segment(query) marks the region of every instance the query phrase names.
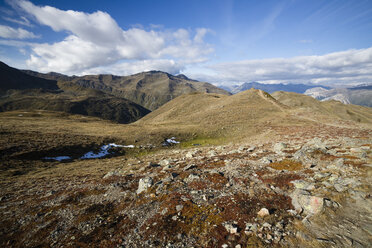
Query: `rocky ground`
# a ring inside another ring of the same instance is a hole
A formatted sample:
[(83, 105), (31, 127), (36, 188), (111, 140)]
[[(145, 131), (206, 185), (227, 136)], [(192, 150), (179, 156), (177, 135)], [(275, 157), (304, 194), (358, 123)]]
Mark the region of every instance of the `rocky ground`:
[(43, 177), (36, 177), (27, 181), (17, 180), (1, 182), (0, 203), (0, 247), (236, 247), (369, 247), (372, 242), (372, 201), (371, 197), (372, 149), (372, 131), (328, 126), (306, 127), (271, 127), (269, 131), (275, 134), (271, 140), (264, 139), (240, 144), (230, 144), (225, 146), (203, 147), (195, 146), (189, 149), (171, 148), (137, 158), (121, 157), (102, 159), (102, 163), (112, 161), (115, 168), (99, 177), (86, 175)]

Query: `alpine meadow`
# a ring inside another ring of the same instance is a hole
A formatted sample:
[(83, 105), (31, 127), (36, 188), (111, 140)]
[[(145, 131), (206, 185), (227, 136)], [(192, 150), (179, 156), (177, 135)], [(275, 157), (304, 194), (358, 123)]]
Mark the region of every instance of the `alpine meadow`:
[(162, 247), (172, 248), (193, 247), (227, 248), (286, 247), (371, 247), (372, 239), (372, 1), (274, 0), (257, 1), (231, 0), (88, 1), (0, 0), (0, 247), (105, 247), (109, 248)]

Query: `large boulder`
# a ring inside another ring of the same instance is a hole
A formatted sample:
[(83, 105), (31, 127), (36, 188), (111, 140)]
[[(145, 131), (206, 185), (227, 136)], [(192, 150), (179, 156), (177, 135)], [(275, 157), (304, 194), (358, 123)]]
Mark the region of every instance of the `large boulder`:
[(322, 211), (324, 207), (324, 200), (322, 197), (314, 196), (310, 195), (309, 192), (303, 190), (297, 189), (290, 195), (292, 199), (292, 204), (298, 212), (300, 212), (308, 216), (316, 215)]

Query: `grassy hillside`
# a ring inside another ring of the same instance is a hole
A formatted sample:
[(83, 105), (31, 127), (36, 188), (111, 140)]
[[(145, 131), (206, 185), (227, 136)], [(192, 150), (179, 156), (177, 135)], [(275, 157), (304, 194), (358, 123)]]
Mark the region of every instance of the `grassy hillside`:
[(87, 96), (73, 97), (61, 94), (45, 93), (41, 94), (33, 95), (32, 94), (10, 97), (9, 98), (0, 100), (0, 111), (25, 110), (42, 110), (59, 111), (68, 113), (99, 117), (103, 119), (110, 120), (120, 123), (127, 123), (134, 122), (150, 112), (150, 111), (128, 100), (110, 96)]
[(149, 110), (131, 101), (121, 97), (117, 97), (96, 89), (90, 88), (86, 88), (76, 83), (51, 80), (54, 78), (58, 79), (65, 78), (66, 76), (54, 73), (48, 74), (48, 79), (36, 77), (40, 74), (31, 72), (26, 73), (1, 63), (0, 66), (0, 91), (1, 95), (0, 102), (0, 111), (25, 110), (41, 110), (60, 111), (73, 114), (78, 114), (98, 117), (122, 123), (129, 123), (137, 120), (150, 112)]
[(366, 107), (350, 104), (344, 104), (340, 102), (332, 100), (330, 101), (319, 101), (309, 96), (304, 95), (300, 94), (281, 91), (272, 94), (273, 97), (277, 99), (281, 103), (291, 107), (297, 112), (310, 117), (322, 116), (322, 119), (326, 118), (331, 120), (332, 119), (337, 119), (346, 120), (364, 123), (372, 123), (372, 108)]
[(53, 78), (56, 80), (67, 82), (71, 82), (86, 88), (90, 88), (100, 90), (110, 94), (128, 99), (148, 109), (152, 110), (156, 109), (167, 102), (183, 94), (195, 92), (215, 93), (229, 95), (230, 93), (211, 84), (188, 79), (185, 75), (174, 76), (170, 74), (158, 71), (153, 71), (140, 73), (129, 76), (99, 75), (90, 75), (79, 77), (64, 77), (59, 74), (44, 74), (27, 71), (27, 73), (41, 77), (50, 79)]

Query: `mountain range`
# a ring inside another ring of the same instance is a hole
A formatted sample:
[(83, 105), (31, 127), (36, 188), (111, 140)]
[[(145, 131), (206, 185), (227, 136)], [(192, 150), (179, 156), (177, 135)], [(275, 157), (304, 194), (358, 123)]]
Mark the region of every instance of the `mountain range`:
[(372, 85), (366, 85), (364, 86), (358, 86), (350, 88), (334, 89), (328, 89), (321, 87), (317, 87), (309, 89), (304, 92), (305, 95), (308, 95), (322, 101), (335, 100), (339, 101), (345, 104), (353, 104), (365, 106), (372, 107)]
[(333, 88), (326, 86), (322, 85), (304, 84), (267, 84), (256, 82), (252, 82), (248, 83), (243, 83), (242, 85), (224, 86), (219, 86), (222, 88), (234, 94), (253, 88), (262, 90), (267, 92), (271, 94), (272, 93), (277, 91), (281, 91), (299, 93), (314, 97), (315, 98), (322, 101), (333, 100), (339, 101), (345, 104), (354, 104), (364, 106), (372, 107), (372, 85), (358, 85), (353, 87), (347, 88)]
[(307, 90), (316, 87), (321, 87), (327, 89), (332, 89), (329, 87), (325, 86), (302, 84), (282, 84), (284, 83), (276, 84), (267, 84), (256, 82), (247, 82), (240, 85), (224, 86), (219, 86), (222, 88), (234, 94), (253, 88), (258, 89), (271, 93), (278, 91), (283, 91), (299, 93), (303, 93)]
[[(121, 123), (131, 123), (160, 108), (164, 110), (163, 105), (171, 101), (172, 105), (166, 105), (174, 112), (162, 120), (169, 121), (180, 113), (184, 113), (183, 119), (177, 122), (192, 123), (196, 121), (202, 126), (203, 120), (210, 120), (206, 123), (216, 123), (226, 116), (230, 116), (227, 120), (231, 122), (234, 118), (230, 115), (240, 113), (241, 109), (228, 109), (221, 99), (225, 99), (229, 102), (235, 99), (235, 103), (227, 106), (240, 106), (245, 100), (240, 98), (240, 93), (252, 88), (271, 93), (280, 91), (302, 93), (323, 101), (334, 100), (347, 104), (351, 103), (359, 105), (372, 106), (372, 86), (365, 85), (346, 89), (333, 89), (324, 86), (320, 87), (302, 84), (263, 84), (256, 82), (248, 83), (230, 88), (231, 92), (238, 96), (230, 97), (230, 93), (211, 84), (190, 79), (183, 75), (173, 75), (159, 71), (144, 72), (128, 76), (102, 75), (69, 76), (54, 72), (48, 73), (43, 73), (27, 70), (18, 70), (0, 62), (0, 91), (1, 95), (0, 104), (0, 111), (7, 111), (23, 109), (28, 110), (34, 109), (55, 111), (99, 117)], [(316, 106), (324, 106), (329, 103), (320, 103), (314, 100), (309, 108), (316, 108), (319, 112), (325, 111), (324, 107), (320, 108)], [(249, 104), (256, 107), (242, 116), (249, 116), (253, 113), (268, 112), (266, 111), (256, 111), (260, 109), (261, 104)], [(139, 122), (145, 121), (159, 112), (155, 112)], [(203, 117), (197, 116), (199, 112), (208, 113)], [(292, 99), (295, 95), (286, 94), (287, 98)], [(284, 93), (275, 93), (273, 96), (283, 96)], [(159, 118), (165, 114), (160, 114), (155, 119), (160, 122)], [(294, 98), (304, 99), (309, 102), (307, 98), (299, 97)], [(219, 102), (221, 106), (214, 105), (215, 102)], [(184, 107), (173, 106), (177, 103)], [(334, 114), (332, 109), (327, 112)], [(225, 128), (230, 124), (224, 123)], [(178, 99), (182, 95), (187, 95)]]
[(187, 93), (195, 92), (216, 93), (229, 95), (230, 93), (211, 84), (190, 79), (183, 75), (176, 76), (160, 71), (154, 71), (144, 72), (128, 76), (102, 75), (89, 75), (80, 77), (76, 76), (69, 77), (58, 73), (52, 73), (44, 74), (31, 71), (23, 71), (24, 73), (42, 78), (51, 80), (68, 82), (87, 88), (95, 89), (118, 97), (127, 99), (136, 103), (152, 111), (156, 109), (165, 103), (178, 96)]
[(189, 79), (183, 75), (174, 76), (170, 74), (158, 71), (154, 71), (146, 72), (124, 77), (108, 75), (68, 76), (53, 72), (45, 74), (27, 70), (19, 70), (8, 66), (1, 62), (0, 65), (0, 91), (1, 95), (0, 104), (0, 111), (8, 111), (22, 109), (26, 110), (37, 109), (44, 110), (59, 111), (76, 114), (94, 116), (115, 121), (121, 123), (129, 123), (137, 120), (168, 101), (182, 94), (194, 92), (210, 92), (224, 94), (228, 95), (229, 93), (210, 84)]

